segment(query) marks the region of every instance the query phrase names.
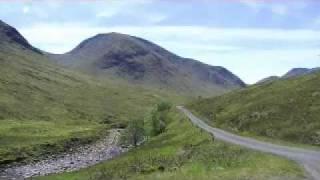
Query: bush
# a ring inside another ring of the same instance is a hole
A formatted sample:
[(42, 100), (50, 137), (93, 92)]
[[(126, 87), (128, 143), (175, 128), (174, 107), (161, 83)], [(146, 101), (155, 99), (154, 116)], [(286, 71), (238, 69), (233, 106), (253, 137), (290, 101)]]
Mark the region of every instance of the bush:
[(124, 143), (135, 145), (133, 146), (137, 146), (139, 142), (143, 141), (144, 137), (144, 122), (140, 119), (137, 119), (130, 121), (126, 130), (122, 138), (124, 139), (122, 140), (126, 142)]
[(156, 105), (156, 106), (146, 118), (145, 117), (146, 124), (145, 128), (148, 136), (156, 136), (164, 132), (166, 128), (166, 125), (169, 119), (168, 114), (172, 106), (171, 103), (167, 102), (161, 102)]

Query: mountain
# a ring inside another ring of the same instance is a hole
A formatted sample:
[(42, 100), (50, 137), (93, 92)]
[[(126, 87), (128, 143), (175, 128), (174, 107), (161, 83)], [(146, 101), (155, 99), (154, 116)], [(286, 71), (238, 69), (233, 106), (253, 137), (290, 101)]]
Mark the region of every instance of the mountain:
[(278, 76), (270, 76), (268, 77), (263, 79), (257, 82), (256, 84), (261, 84), (271, 82), (282, 78)]
[(189, 105), (189, 108), (205, 117), (215, 126), (239, 133), (243, 133), (247, 135), (262, 136), (268, 137), (274, 139), (280, 139), (291, 142), (315, 145), (320, 147), (320, 93), (319, 89), (320, 85), (320, 72), (316, 72), (303, 76), (299, 76), (291, 78), (278, 80), (271, 83), (260, 84), (251, 86), (247, 88), (226, 94), (220, 97), (201, 100), (195, 102)]
[(35, 52), (41, 54), (42, 52), (36, 48), (35, 48), (29, 44), (29, 43), (16, 29), (12, 27), (0, 20), (0, 37), (1, 41), (0, 42), (0, 46), (9, 45), (9, 44), (13, 45), (17, 45), (17, 44), (23, 48), (23, 49), (27, 49)]
[(320, 70), (320, 68), (295, 68), (293, 69), (292, 69), (284, 75), (283, 74), (282, 78), (287, 78), (299, 76), (315, 72), (316, 71)]
[(271, 76), (263, 79), (257, 82), (256, 84), (260, 84), (272, 82), (276, 80), (289, 78), (301, 76), (308, 74), (313, 73), (320, 70), (320, 68), (294, 68), (292, 69), (282, 76)]
[(90, 142), (105, 134), (107, 129), (113, 126), (118, 126), (127, 122), (145, 112), (148, 108), (162, 99), (170, 99), (174, 101), (173, 96), (168, 96), (156, 91), (151, 91), (138, 87), (115, 81), (108, 80), (100, 81), (79, 73), (57, 65), (53, 63), (39, 50), (30, 45), (20, 33), (5, 23), (1, 22), (0, 27), (0, 133), (0, 165), (15, 161), (36, 160), (42, 156), (62, 151), (72, 146)]
[(125, 79), (136, 84), (141, 84), (164, 89), (172, 89), (180, 91), (195, 92), (215, 92), (219, 93), (228, 90), (246, 86), (239, 78), (223, 67), (213, 66), (208, 65), (195, 60), (183, 58), (176, 55), (151, 42), (137, 37), (116, 33), (110, 33), (108, 34), (99, 34), (84, 41), (71, 51), (65, 54), (57, 55), (49, 55), (49, 57), (60, 64), (87, 72), (88, 73), (104, 77)]
[[(147, 90), (139, 86), (135, 86), (105, 79), (101, 81), (91, 77), (60, 66), (49, 61), (45, 55), (28, 43), (17, 31), (7, 34), (7, 30), (12, 28), (5, 24), (0, 24), (0, 124), (0, 175), (3, 173), (1, 166), (8, 163), (31, 160), (33, 164), (43, 156), (51, 158), (53, 154), (91, 142), (106, 134), (109, 128), (123, 126), (125, 122), (135, 119), (152, 110), (150, 107), (163, 100), (177, 101), (174, 96), (153, 90)], [(168, 129), (161, 135), (144, 143), (138, 148), (90, 168), (84, 168), (79, 171), (53, 174), (49, 176), (33, 177), (37, 179), (134, 179), (138, 178), (149, 179), (201, 179), (209, 177), (213, 179), (271, 179), (293, 179), (301, 173), (299, 167), (291, 162), (275, 156), (260, 153), (217, 141), (212, 142), (212, 137), (190, 124), (183, 115), (173, 109), (169, 113), (166, 121)], [(79, 162), (71, 162), (75, 164)], [(46, 168), (46, 164), (42, 164)]]

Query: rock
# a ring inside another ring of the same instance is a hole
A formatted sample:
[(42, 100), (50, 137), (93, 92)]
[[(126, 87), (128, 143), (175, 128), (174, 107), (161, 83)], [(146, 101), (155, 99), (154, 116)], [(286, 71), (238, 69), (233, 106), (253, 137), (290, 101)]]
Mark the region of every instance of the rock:
[(57, 173), (65, 171), (69, 172), (81, 169), (98, 163), (109, 159), (117, 155), (121, 152), (124, 152), (130, 149), (123, 149), (117, 145), (120, 138), (120, 133), (115, 129), (111, 130), (109, 136), (105, 138), (94, 144), (81, 147), (77, 149), (72, 149), (73, 151), (68, 154), (64, 154), (56, 156), (55, 157), (50, 155), (47, 159), (35, 163), (31, 163), (26, 165), (16, 165), (9, 168), (9, 167), (1, 172), (0, 170), (0, 176), (19, 176), (22, 180), (21, 176), (25, 178), (41, 175), (45, 175), (53, 173)]

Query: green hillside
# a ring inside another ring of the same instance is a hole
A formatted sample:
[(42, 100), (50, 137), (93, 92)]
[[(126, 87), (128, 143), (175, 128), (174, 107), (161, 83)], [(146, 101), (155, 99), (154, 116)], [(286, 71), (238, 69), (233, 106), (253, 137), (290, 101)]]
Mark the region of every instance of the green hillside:
[[(119, 82), (107, 81), (98, 81), (91, 78), (74, 72), (53, 64), (48, 61), (45, 56), (32, 49), (26, 48), (15, 42), (10, 41), (1, 41), (0, 46), (0, 133), (0, 164), (4, 164), (12, 161), (23, 160), (36, 159), (44, 154), (48, 155), (52, 152), (62, 151), (69, 146), (91, 141), (94, 140), (104, 133), (107, 128), (124, 123), (141, 114), (152, 105), (163, 98), (169, 98), (164, 93), (153, 91), (149, 91), (137, 86), (130, 86)], [(171, 95), (170, 99), (174, 99)]]
[[(113, 127), (123, 127), (131, 120), (141, 119), (146, 113), (150, 112), (154, 105), (163, 100), (168, 100), (176, 104), (185, 102), (186, 97), (177, 95), (167, 89), (157, 90), (143, 86), (129, 84), (124, 81), (104, 78), (98, 79), (62, 67), (52, 63), (44, 53), (33, 47), (14, 29), (0, 21), (0, 124), (0, 166), (13, 162), (37, 160), (44, 156), (49, 156), (83, 144), (93, 142), (105, 134), (107, 130)], [(213, 140), (211, 136), (195, 127), (181, 114), (174, 110), (170, 110), (167, 115), (155, 114), (155, 118), (164, 120), (158, 124), (165, 124), (164, 128), (160, 135), (150, 137), (146, 143), (120, 156), (92, 167), (75, 172), (58, 174), (45, 177), (37, 177), (37, 179), (84, 179), (175, 179), (288, 179), (301, 179), (304, 175), (300, 167), (293, 162), (275, 156), (248, 150), (240, 147)], [(218, 80), (224, 85), (224, 76), (217, 75)], [(207, 73), (199, 74), (207, 78)], [(225, 74), (223, 68), (220, 73)], [(200, 71), (197, 67), (191, 66)]]
[(205, 99), (194, 102), (187, 107), (207, 119), (213, 126), (240, 133), (252, 135), (262, 136), (274, 139), (279, 139), (291, 142), (320, 146), (320, 73), (316, 72), (315, 73), (295, 78), (275, 81), (259, 85), (255, 85), (242, 90), (235, 91), (216, 98)]
[(248, 179), (271, 180), (286, 180), (284, 179), (296, 180), (304, 178), (304, 174), (300, 167), (293, 162), (275, 156), (249, 150), (236, 146), (217, 141), (213, 141), (211, 136), (191, 124), (185, 116), (176, 110), (172, 110), (169, 115), (169, 124), (165, 133), (151, 139), (145, 144), (131, 151), (113, 159), (92, 167), (75, 172), (58, 174), (47, 176), (33, 178), (39, 180), (114, 180), (126, 179), (133, 180), (148, 180), (152, 179), (161, 180), (222, 180)]

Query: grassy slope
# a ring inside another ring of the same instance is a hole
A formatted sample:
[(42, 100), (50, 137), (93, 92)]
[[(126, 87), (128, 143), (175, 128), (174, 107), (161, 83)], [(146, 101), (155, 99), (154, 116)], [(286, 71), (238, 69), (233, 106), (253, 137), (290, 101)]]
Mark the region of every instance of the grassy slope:
[(49, 180), (61, 180), (65, 179), (72, 180), (105, 179), (127, 179), (156, 179), (160, 180), (183, 179), (187, 180), (192, 179), (218, 179), (257, 179), (261, 180), (266, 179), (299, 179), (303, 177), (303, 171), (296, 165), (293, 162), (279, 158), (275, 156), (247, 150), (240, 147), (227, 144), (217, 141), (213, 142), (211, 137), (206, 133), (191, 125), (184, 116), (176, 111), (171, 111), (170, 116), (171, 122), (166, 132), (158, 137), (152, 138), (149, 142), (142, 146), (110, 161), (76, 172), (59, 174), (43, 177), (34, 178), (40, 180), (44, 179)]
[(170, 98), (166, 95), (156, 91), (149, 91), (139, 87), (125, 85), (120, 83), (107, 81), (97, 81), (88, 77), (62, 68), (52, 64), (44, 57), (29, 50), (27, 50), (13, 44), (1, 44), (0, 53), (0, 139), (0, 164), (7, 163), (12, 161), (37, 159), (44, 154), (48, 155), (52, 152), (62, 151), (69, 146), (91, 141), (97, 138), (113, 123), (122, 123), (142, 114), (152, 105), (162, 98)]
[(274, 139), (279, 139), (290, 142), (306, 144), (320, 146), (320, 73), (316, 73), (300, 77), (276, 81), (260, 85), (255, 85), (245, 89), (229, 93), (220, 97), (201, 100), (194, 102), (187, 107), (193, 110), (200, 115), (206, 118), (214, 126), (228, 130), (249, 135), (266, 137)]

